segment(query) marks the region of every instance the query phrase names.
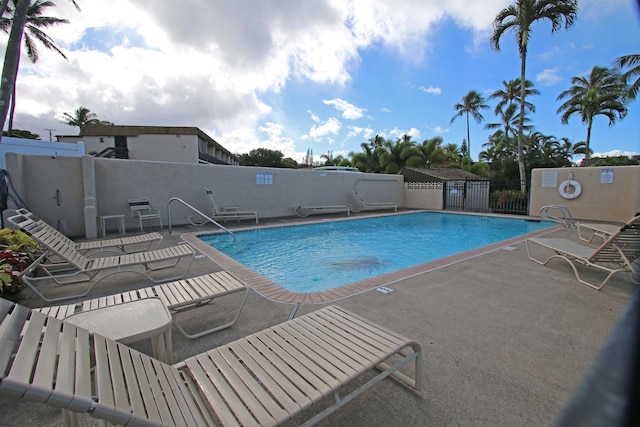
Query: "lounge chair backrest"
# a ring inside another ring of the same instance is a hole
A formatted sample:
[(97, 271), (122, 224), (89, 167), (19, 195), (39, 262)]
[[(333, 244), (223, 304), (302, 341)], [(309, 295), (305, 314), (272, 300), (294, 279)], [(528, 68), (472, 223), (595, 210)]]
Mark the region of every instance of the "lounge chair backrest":
[(82, 269), (86, 268), (89, 262), (86, 257), (76, 250), (75, 244), (67, 238), (60, 238), (59, 232), (51, 227), (44, 227), (36, 222), (32, 222), (27, 224), (21, 224), (21, 230), (46, 248), (77, 268)]
[(64, 241), (71, 246), (75, 246), (77, 244), (72, 240), (70, 239), (64, 234), (31, 212), (24, 208), (20, 208), (16, 210), (16, 214), (11, 217), (12, 221), (11, 222), (19, 228), (23, 228), (14, 221), (19, 220), (21, 225), (26, 226), (31, 222), (35, 223), (52, 234), (54, 234), (60, 239)]
[(213, 211), (214, 215), (214, 216), (220, 214), (221, 211), (218, 208), (215, 202), (213, 192), (212, 190), (205, 188), (205, 191), (210, 201), (211, 207)]
[(630, 263), (640, 256), (640, 216), (636, 216), (623, 226), (618, 232), (614, 234), (600, 246), (590, 258), (590, 261), (599, 263), (614, 262), (620, 263), (621, 257), (624, 263)]
[(132, 215), (135, 216), (137, 212), (142, 212), (140, 211), (148, 212), (152, 209), (151, 208), (149, 200), (145, 198), (140, 198), (138, 199), (131, 199), (128, 201)]

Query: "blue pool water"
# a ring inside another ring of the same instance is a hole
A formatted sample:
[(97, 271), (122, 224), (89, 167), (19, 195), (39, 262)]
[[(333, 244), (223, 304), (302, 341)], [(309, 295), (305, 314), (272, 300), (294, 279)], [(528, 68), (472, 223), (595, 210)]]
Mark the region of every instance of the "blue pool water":
[(318, 292), (393, 271), (413, 266), (545, 228), (554, 224), (516, 219), (428, 212), (397, 215), (250, 230), (237, 232), (235, 242), (228, 235), (222, 234), (199, 236), (206, 243), (283, 287), (294, 292)]

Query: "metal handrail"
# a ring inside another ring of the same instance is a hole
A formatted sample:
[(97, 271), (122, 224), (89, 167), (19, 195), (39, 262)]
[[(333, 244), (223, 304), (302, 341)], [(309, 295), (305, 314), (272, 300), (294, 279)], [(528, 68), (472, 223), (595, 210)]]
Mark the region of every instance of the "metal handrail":
[[(576, 223), (570, 211), (566, 206), (558, 205), (548, 205), (542, 207), (539, 212), (540, 216), (545, 219), (562, 225), (566, 228), (572, 228), (576, 226)], [(560, 216), (556, 216), (549, 211), (558, 211)]]
[(210, 217), (178, 197), (172, 197), (167, 204), (168, 216), (168, 220), (169, 234), (172, 234), (171, 206), (172, 202), (176, 201), (188, 208), (216, 226), (233, 237), (234, 241), (236, 240), (235, 234), (226, 228)]

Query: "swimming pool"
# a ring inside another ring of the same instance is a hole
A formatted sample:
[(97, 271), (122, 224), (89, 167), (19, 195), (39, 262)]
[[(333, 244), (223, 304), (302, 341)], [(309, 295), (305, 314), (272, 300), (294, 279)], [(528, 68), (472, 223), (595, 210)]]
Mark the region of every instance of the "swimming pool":
[(236, 232), (236, 241), (223, 234), (198, 235), (203, 242), (287, 290), (298, 293), (311, 293), (320, 292), (388, 273), (407, 268), (539, 230), (555, 225), (545, 222), (487, 216), (426, 212), (377, 217), (255, 229)]

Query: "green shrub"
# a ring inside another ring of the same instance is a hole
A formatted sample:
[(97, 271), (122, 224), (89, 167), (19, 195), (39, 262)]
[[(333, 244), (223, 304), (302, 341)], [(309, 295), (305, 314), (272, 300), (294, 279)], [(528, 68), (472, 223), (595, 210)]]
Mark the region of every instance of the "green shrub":
[(17, 301), (19, 292), (24, 286), (20, 278), (20, 274), (33, 262), (36, 256), (40, 251), (36, 242), (31, 238), (22, 232), (17, 230), (5, 229), (0, 230), (0, 295), (4, 298)]

